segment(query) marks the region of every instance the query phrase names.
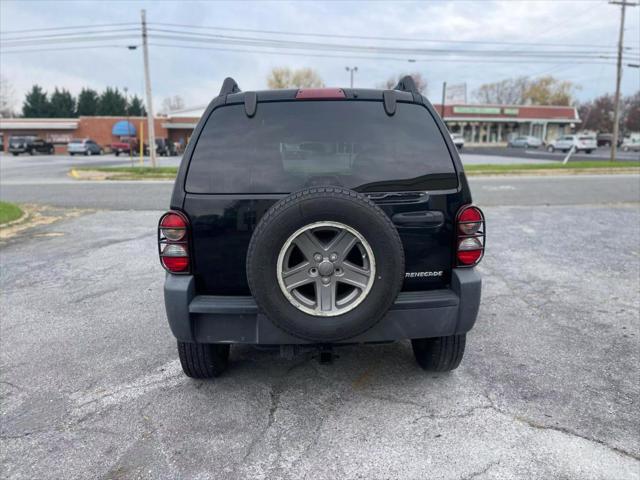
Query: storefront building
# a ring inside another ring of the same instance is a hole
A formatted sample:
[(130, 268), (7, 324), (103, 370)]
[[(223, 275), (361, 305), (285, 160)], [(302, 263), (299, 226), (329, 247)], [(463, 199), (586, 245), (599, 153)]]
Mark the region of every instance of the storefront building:
[[(148, 127), (146, 117), (93, 116), (76, 118), (58, 119), (44, 118), (40, 119), (24, 118), (0, 118), (0, 133), (4, 152), (8, 150), (10, 138), (20, 136), (33, 136), (44, 139), (53, 143), (55, 147), (55, 153), (67, 153), (67, 143), (73, 139), (91, 138), (108, 152), (112, 143), (122, 141), (130, 136), (144, 139), (144, 143), (148, 143)], [(193, 127), (185, 129), (174, 128), (174, 123), (181, 125), (187, 122), (189, 126), (194, 125), (199, 118), (180, 118), (173, 122), (171, 118), (155, 118), (155, 137), (186, 145)]]
[(466, 144), (475, 145), (505, 145), (513, 138), (520, 136), (534, 136), (546, 142), (553, 140), (562, 135), (573, 132), (581, 121), (574, 107), (557, 106), (483, 105), (472, 104), (468, 105), (445, 105), (443, 113), (441, 105), (433, 105), (443, 118), (446, 124), (451, 132), (462, 134)]

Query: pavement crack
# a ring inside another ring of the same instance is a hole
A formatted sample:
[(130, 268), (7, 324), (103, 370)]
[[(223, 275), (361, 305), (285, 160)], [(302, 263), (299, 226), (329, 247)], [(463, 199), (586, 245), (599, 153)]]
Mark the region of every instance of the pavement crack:
[(604, 441), (597, 438), (576, 432), (566, 427), (560, 426), (552, 426), (543, 424), (527, 418), (512, 414), (498, 407), (492, 399), (485, 392), (484, 397), (491, 403), (490, 408), (496, 412), (528, 427), (536, 430), (545, 431), (553, 431), (588, 441), (602, 446), (620, 455), (636, 460), (640, 461), (640, 454), (635, 453), (609, 444)]
[(461, 477), (461, 480), (471, 480), (479, 477), (480, 476), (485, 474), (495, 466), (499, 465), (501, 461), (495, 461), (488, 464), (482, 469), (478, 471), (474, 472), (467, 476), (463, 477)]

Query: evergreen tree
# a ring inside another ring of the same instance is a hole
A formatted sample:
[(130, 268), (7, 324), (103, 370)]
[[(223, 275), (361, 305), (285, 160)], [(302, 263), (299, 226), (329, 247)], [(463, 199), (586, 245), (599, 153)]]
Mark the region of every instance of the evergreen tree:
[(99, 95), (95, 90), (88, 88), (83, 88), (80, 93), (78, 97), (77, 106), (77, 112), (78, 116), (96, 116), (98, 109)]
[(41, 87), (34, 84), (30, 92), (26, 94), (25, 100), (23, 104), (22, 111), (24, 117), (28, 118), (49, 117), (50, 111), (50, 104), (46, 94)]
[(131, 99), (127, 107), (127, 111), (128, 115), (133, 116), (146, 116), (146, 111), (142, 101), (136, 94)]
[(65, 89), (60, 90), (56, 87), (50, 99), (50, 116), (56, 118), (70, 118), (76, 116), (76, 101), (69, 91)]
[(98, 115), (121, 116), (126, 115), (127, 100), (120, 92), (117, 88), (107, 87), (103, 93), (99, 97), (97, 113)]

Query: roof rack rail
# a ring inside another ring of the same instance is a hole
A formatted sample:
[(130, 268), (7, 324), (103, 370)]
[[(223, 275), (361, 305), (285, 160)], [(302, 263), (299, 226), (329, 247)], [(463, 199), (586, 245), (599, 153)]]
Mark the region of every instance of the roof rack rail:
[(223, 82), (219, 95), (220, 96), (241, 92), (241, 91), (236, 81), (232, 77), (227, 77)]
[(394, 90), (409, 92), (419, 94), (419, 92), (413, 79), (410, 75), (406, 75), (400, 79), (398, 83), (394, 88)]

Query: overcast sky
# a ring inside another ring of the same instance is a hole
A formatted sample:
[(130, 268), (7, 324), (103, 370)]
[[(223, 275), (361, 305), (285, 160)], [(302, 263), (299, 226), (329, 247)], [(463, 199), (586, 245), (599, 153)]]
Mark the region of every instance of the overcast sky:
[[(613, 50), (617, 42), (620, 8), (603, 1), (534, 1), (370, 2), (195, 2), (174, 1), (138, 2), (115, 1), (107, 2), (16, 1), (0, 0), (0, 28), (3, 32), (32, 29), (86, 25), (89, 32), (95, 24), (139, 22), (141, 9), (146, 8), (149, 22), (331, 34), (397, 37), (418, 39), (545, 43), (561, 43), (569, 46), (587, 44)], [(217, 93), (225, 76), (233, 76), (244, 90), (266, 88), (266, 78), (270, 68), (280, 66), (311, 67), (317, 70), (328, 86), (348, 86), (349, 78), (344, 66), (358, 66), (354, 85), (362, 87), (376, 87), (388, 77), (401, 72), (419, 71), (429, 82), (428, 95), (432, 101), (439, 102), (442, 82), (450, 84), (467, 83), (470, 92), (481, 84), (515, 76), (550, 74), (579, 84), (578, 99), (585, 100), (615, 89), (615, 65), (579, 65), (572, 61), (557, 61), (547, 64), (458, 63), (432, 60), (407, 63), (407, 55), (395, 55), (396, 59), (322, 58), (301, 55), (244, 53), (152, 46), (150, 56), (154, 101), (158, 107), (165, 96), (180, 95), (189, 106), (205, 104)], [(107, 86), (128, 87), (129, 91), (143, 95), (142, 50), (129, 51), (123, 45), (139, 43), (140, 39), (123, 39), (104, 42), (123, 46), (97, 49), (11, 53), (5, 47), (0, 54), (0, 73), (13, 85), (20, 108), (25, 91), (35, 82), (51, 91), (55, 86), (67, 88), (76, 93), (85, 85), (99, 90)], [(373, 40), (300, 37), (280, 37), (310, 42), (329, 42), (365, 45), (439, 47), (439, 43), (418, 43), (398, 40), (381, 42)], [(628, 9), (625, 44), (637, 50), (640, 46), (640, 7)], [(640, 88), (640, 69), (625, 68), (622, 87), (623, 94), (631, 94)], [(266, 36), (253, 33), (200, 31), (202, 33), (247, 36)], [(508, 45), (484, 45), (485, 48), (508, 49), (537, 48)], [(3, 38), (36, 35), (40, 32), (6, 34)], [(167, 39), (153, 43), (180, 44)], [(349, 57), (349, 53), (333, 53)], [(47, 46), (26, 46), (30, 49)]]

